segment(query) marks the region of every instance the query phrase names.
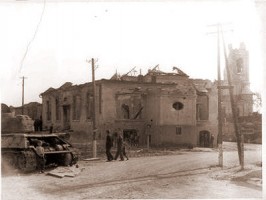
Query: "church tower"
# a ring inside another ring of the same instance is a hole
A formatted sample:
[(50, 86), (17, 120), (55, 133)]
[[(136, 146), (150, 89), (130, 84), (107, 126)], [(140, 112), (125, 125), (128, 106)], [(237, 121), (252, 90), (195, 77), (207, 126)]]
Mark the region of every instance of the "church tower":
[[(238, 112), (239, 116), (249, 116), (253, 111), (253, 94), (250, 89), (249, 74), (249, 55), (248, 51), (247, 51), (244, 43), (241, 43), (239, 48), (237, 49), (233, 49), (231, 44), (229, 47), (228, 64), (230, 72), (232, 84), (234, 88), (234, 96), (235, 102), (238, 108)], [(230, 105), (229, 99), (229, 93), (227, 90), (223, 91), (223, 97), (225, 106), (227, 107), (226, 110), (231, 112), (231, 109), (227, 109)], [(228, 83), (228, 78), (226, 68), (224, 71), (224, 81), (227, 86)]]

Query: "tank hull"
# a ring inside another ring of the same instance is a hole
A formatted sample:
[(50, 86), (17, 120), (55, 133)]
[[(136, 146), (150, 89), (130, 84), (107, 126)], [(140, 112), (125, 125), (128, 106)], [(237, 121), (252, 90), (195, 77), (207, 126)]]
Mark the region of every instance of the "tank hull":
[(45, 166), (67, 166), (75, 164), (78, 162), (79, 152), (71, 144), (54, 134), (19, 134), (3, 134), (1, 142), (2, 166), (2, 170), (4, 171), (10, 168), (18, 169), (22, 172), (32, 172), (38, 169), (39, 163), (39, 157), (36, 151), (38, 141), (42, 141), (42, 145), (44, 149)]

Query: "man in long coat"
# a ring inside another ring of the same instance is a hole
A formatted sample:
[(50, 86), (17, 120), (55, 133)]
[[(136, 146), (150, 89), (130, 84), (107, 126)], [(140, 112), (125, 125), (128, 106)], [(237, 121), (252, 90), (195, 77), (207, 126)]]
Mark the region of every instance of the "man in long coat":
[(119, 155), (120, 157), (120, 161), (123, 161), (124, 160), (123, 155), (123, 150), (122, 152), (123, 148), (122, 150), (123, 146), (123, 139), (122, 134), (120, 131), (119, 134), (117, 141), (117, 151), (114, 159), (116, 160), (118, 157)]
[(111, 149), (113, 145), (113, 143), (112, 139), (110, 135), (110, 131), (108, 130), (105, 132), (107, 133), (106, 140), (106, 151), (107, 161), (112, 161), (113, 159), (113, 157), (111, 153)]

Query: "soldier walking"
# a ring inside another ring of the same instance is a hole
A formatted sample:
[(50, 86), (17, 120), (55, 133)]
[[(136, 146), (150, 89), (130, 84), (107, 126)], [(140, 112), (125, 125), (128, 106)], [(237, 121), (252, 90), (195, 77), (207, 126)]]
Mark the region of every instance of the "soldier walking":
[(114, 159), (117, 160), (118, 156), (120, 156), (120, 161), (123, 161), (124, 160), (123, 155), (123, 140), (121, 131), (119, 131), (119, 133), (117, 141), (117, 151)]
[(110, 131), (108, 130), (105, 132), (107, 133), (106, 140), (106, 151), (107, 161), (112, 161), (113, 159), (113, 157), (111, 153), (111, 149), (113, 145), (112, 139), (110, 135)]

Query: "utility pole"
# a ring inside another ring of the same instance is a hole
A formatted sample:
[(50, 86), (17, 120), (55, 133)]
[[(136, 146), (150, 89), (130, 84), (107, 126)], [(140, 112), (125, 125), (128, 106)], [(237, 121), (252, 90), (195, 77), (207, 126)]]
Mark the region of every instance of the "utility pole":
[(221, 113), (222, 108), (221, 103), (222, 103), (221, 94), (221, 81), (220, 56), (220, 28), (221, 24), (217, 23), (219, 24), (210, 25), (208, 26), (213, 26), (217, 27), (217, 32), (212, 32), (208, 34), (217, 34), (217, 80), (218, 78), (217, 83), (218, 101), (218, 139), (217, 137), (218, 149), (219, 153), (218, 158), (218, 162), (220, 167), (223, 167), (223, 150), (222, 146), (223, 140), (223, 135), (222, 128), (223, 124), (222, 119), (222, 115), (221, 117), (222, 111)]
[(223, 167), (223, 151), (222, 147), (223, 139), (223, 133), (222, 128), (223, 124), (222, 119), (221, 113), (222, 115), (222, 108), (221, 103), (222, 105), (221, 92), (221, 82), (220, 57), (220, 24), (218, 24), (217, 27), (217, 64), (217, 74), (218, 82), (217, 86), (218, 92), (218, 145), (219, 157), (218, 155), (219, 165), (221, 167)]
[(238, 152), (240, 165), (242, 170), (244, 169), (244, 146), (243, 135), (241, 135), (238, 120), (237, 110), (237, 106), (234, 100), (232, 83), (230, 69), (229, 70), (228, 60), (227, 56), (225, 43), (223, 33), (222, 31), (222, 36), (224, 51), (225, 62), (227, 74), (228, 83), (229, 87), (229, 92), (231, 105), (233, 118), (234, 123), (235, 135), (236, 133)]
[(96, 129), (97, 125), (96, 127), (96, 92), (95, 75), (95, 67), (94, 58), (91, 59), (92, 69), (92, 75), (93, 91), (93, 139), (92, 143), (93, 149), (93, 158), (96, 158), (97, 154), (97, 149), (96, 132), (97, 130)]
[(24, 115), (24, 80), (28, 77), (23, 77), (25, 76), (21, 77), (22, 81), (22, 115)]
[[(91, 60), (85, 60), (89, 63), (91, 63), (92, 67), (92, 76), (93, 92), (93, 106), (92, 127), (92, 133), (93, 131), (92, 140), (92, 148), (93, 158), (96, 158), (97, 156), (97, 145), (96, 134), (97, 130), (96, 109), (96, 91), (95, 74), (95, 61), (93, 57)], [(97, 63), (97, 60), (96, 61)]]

